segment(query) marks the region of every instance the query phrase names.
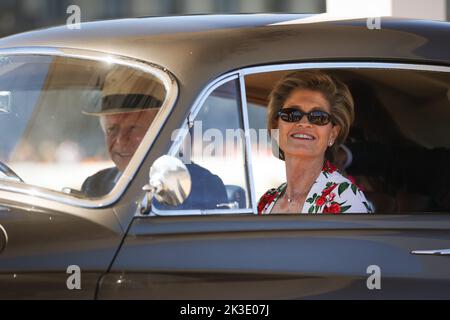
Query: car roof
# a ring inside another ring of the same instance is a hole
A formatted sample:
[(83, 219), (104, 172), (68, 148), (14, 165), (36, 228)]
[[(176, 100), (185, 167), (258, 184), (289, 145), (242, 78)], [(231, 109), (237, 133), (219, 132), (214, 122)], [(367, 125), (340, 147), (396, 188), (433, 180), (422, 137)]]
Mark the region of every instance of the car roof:
[(236, 15), (204, 15), (134, 18), (81, 23), (81, 28), (72, 30), (64, 26), (41, 29), (7, 37), (0, 40), (0, 48), (25, 47), (54, 47), (92, 50), (129, 57), (158, 64), (170, 70), (181, 82), (199, 82), (203, 84), (223, 73), (242, 67), (305, 61), (408, 61), (446, 65), (450, 64), (450, 23), (444, 22), (382, 17), (380, 21), (380, 29), (369, 29), (367, 18), (355, 18), (344, 20), (331, 19), (325, 15), (285, 14), (240, 14)]

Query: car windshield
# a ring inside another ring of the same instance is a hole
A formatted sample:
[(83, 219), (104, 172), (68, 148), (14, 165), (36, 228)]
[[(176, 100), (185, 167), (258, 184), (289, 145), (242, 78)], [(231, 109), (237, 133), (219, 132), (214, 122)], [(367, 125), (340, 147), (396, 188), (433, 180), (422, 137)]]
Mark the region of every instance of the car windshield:
[(102, 197), (110, 192), (127, 166), (156, 115), (167, 96), (166, 87), (157, 75), (135, 68), (116, 63), (67, 57), (38, 55), (13, 55), (0, 57), (0, 179), (7, 180), (21, 181), (28, 184), (73, 194), (79, 197)]

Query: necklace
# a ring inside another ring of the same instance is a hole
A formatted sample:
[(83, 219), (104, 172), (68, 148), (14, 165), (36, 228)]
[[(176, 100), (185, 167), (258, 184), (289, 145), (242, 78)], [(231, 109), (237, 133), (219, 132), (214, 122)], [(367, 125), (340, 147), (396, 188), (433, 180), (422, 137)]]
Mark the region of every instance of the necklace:
[(286, 191), (285, 196), (289, 205), (295, 200), (296, 199), (294, 199), (290, 197), (289, 196), (287, 193)]
[(293, 202), (293, 199), (290, 197), (289, 196), (287, 193), (287, 186), (286, 184), (286, 189), (284, 191), (284, 195), (286, 198), (289, 205)]
[[(295, 198), (289, 197), (289, 195), (287, 193), (287, 187), (284, 194), (284, 195), (286, 198), (289, 205), (295, 201)], [(301, 197), (301, 194), (300, 195)]]

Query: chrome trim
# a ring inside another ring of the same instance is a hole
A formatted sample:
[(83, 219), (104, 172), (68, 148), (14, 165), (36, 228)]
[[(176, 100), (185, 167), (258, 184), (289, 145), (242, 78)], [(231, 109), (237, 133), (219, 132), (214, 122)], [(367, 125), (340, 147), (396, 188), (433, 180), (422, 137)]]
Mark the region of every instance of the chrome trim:
[[(345, 68), (350, 69), (385, 69), (408, 70), (446, 72), (450, 72), (450, 67), (434, 65), (428, 65), (399, 63), (365, 62), (307, 62), (303, 63), (279, 64), (244, 68), (224, 74), (210, 82), (201, 92), (192, 106), (189, 118), (194, 119), (201, 106), (211, 92), (226, 81), (235, 79), (237, 72), (239, 78), (245, 78), (246, 75), (268, 72), (307, 69), (341, 69)], [(149, 216), (156, 214), (165, 214), (171, 212), (167, 215), (201, 214), (216, 213), (211, 210), (158, 210), (152, 207), (152, 212)], [(184, 130), (188, 130), (188, 122), (187, 120), (180, 129), (172, 145), (169, 150), (168, 154), (174, 156), (182, 143), (184, 135)], [(232, 213), (257, 213), (257, 206), (254, 189), (254, 182), (252, 178), (251, 185), (252, 200), (254, 207), (250, 209), (240, 209)], [(242, 107), (247, 107), (246, 99), (241, 98)], [(247, 108), (246, 112), (248, 116)], [(253, 172), (251, 174), (253, 178)]]
[[(213, 91), (217, 88), (224, 84), (233, 80), (234, 80), (238, 79), (238, 75), (235, 71), (229, 75), (217, 78), (217, 79), (214, 84), (215, 85), (209, 86), (209, 90), (204, 90), (201, 92), (199, 101), (194, 102), (194, 106), (191, 110), (191, 116), (194, 120), (204, 103), (211, 93)], [(203, 93), (205, 91), (207, 92)]]
[(239, 80), (240, 89), (241, 107), (242, 105), (241, 112), (243, 117), (243, 121), (245, 141), (245, 159), (244, 163), (246, 164), (245, 172), (248, 180), (246, 185), (250, 187), (250, 196), (251, 208), (253, 208), (253, 213), (257, 215), (257, 207), (255, 189), (254, 185), (252, 159), (252, 147), (250, 137), (249, 124), (246, 93), (245, 82), (244, 76), (240, 73)]
[(118, 200), (138, 170), (139, 166), (142, 162), (154, 143), (156, 137), (159, 133), (173, 108), (178, 95), (178, 85), (175, 78), (169, 71), (162, 67), (148, 62), (122, 56), (100, 52), (66, 48), (44, 47), (26, 47), (22, 48), (12, 48), (0, 49), (0, 56), (5, 55), (32, 55), (55, 56), (82, 59), (122, 65), (148, 73), (158, 78), (163, 84), (166, 90), (166, 99), (161, 107), (153, 122), (124, 172), (117, 183), (109, 194), (102, 198), (96, 199), (86, 199), (76, 198), (66, 194), (36, 186), (25, 185), (0, 179), (0, 190), (4, 190), (50, 200), (74, 206), (88, 208), (99, 208), (110, 205)]
[[(212, 83), (202, 90), (197, 98), (194, 102), (189, 114), (189, 119), (195, 119), (201, 107), (204, 103), (207, 98), (216, 88), (229, 81), (237, 79), (238, 75), (234, 72), (215, 79)], [(177, 157), (175, 156), (180, 147), (183, 141), (185, 136), (189, 130), (189, 121), (187, 118), (185, 122), (179, 130), (168, 152), (168, 155)]]
[(446, 256), (450, 256), (450, 249), (437, 249), (435, 250), (414, 250), (410, 252), (411, 254), (420, 255), (429, 255)]
[[(208, 210), (199, 209), (171, 210), (160, 210), (153, 206), (150, 213), (148, 216), (164, 216), (199, 215), (203, 215), (226, 214), (253, 214), (252, 208), (242, 209), (206, 209)], [(144, 217), (146, 216), (138, 214), (135, 216)]]
[(0, 231), (4, 234), (5, 240), (5, 242), (3, 248), (0, 247), (0, 252), (5, 248), (6, 248), (7, 245), (9, 240), (8, 235), (5, 228), (0, 224)]
[(283, 64), (243, 68), (240, 72), (243, 76), (259, 73), (278, 71), (283, 71), (303, 69), (341, 69), (345, 68), (352, 69), (360, 68), (365, 69), (392, 69), (426, 71), (450, 72), (450, 67), (445, 66), (399, 63), (368, 62), (367, 62), (307, 62), (303, 63)]
[[(194, 103), (189, 114), (189, 119), (195, 119), (195, 118), (206, 100), (215, 89), (228, 82), (239, 79), (239, 73), (233, 72), (217, 78), (201, 91)], [(150, 216), (155, 215), (162, 215), (166, 216), (173, 215), (194, 215), (217, 214), (235, 214), (254, 213), (253, 208), (237, 209), (238, 210), (230, 209), (213, 209), (203, 210), (199, 209), (193, 210), (162, 210), (152, 207)], [(185, 136), (189, 129), (189, 124), (187, 119), (178, 132), (172, 145), (169, 150), (168, 155), (172, 156), (176, 156)], [(248, 143), (246, 138), (246, 148)], [(244, 130), (245, 128), (245, 120), (244, 122)], [(240, 96), (242, 100), (242, 95), (240, 95)]]

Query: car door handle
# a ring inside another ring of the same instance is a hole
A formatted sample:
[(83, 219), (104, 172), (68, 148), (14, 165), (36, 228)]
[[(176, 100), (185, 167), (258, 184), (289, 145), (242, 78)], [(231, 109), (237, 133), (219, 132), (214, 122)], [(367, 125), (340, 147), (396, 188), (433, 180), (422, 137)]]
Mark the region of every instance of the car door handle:
[(440, 249), (436, 250), (417, 250), (411, 251), (411, 254), (422, 255), (439, 255), (450, 256), (450, 249)]

